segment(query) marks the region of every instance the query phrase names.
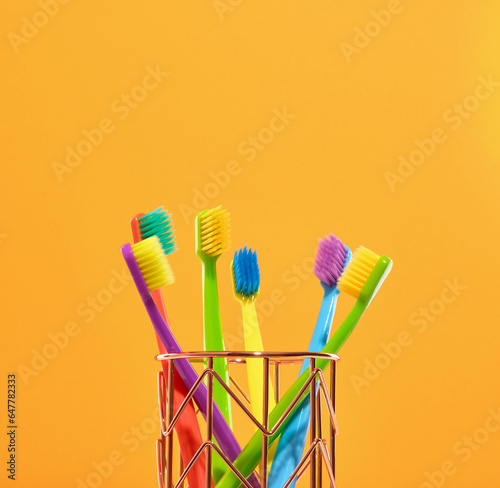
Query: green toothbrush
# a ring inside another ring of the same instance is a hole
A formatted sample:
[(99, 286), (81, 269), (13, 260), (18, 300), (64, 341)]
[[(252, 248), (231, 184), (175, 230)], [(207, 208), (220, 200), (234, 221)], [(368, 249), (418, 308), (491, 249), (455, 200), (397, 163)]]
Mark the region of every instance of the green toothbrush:
[[(225, 351), (221, 322), (217, 281), (216, 264), (217, 260), (222, 253), (230, 247), (229, 225), (230, 221), (229, 213), (219, 206), (212, 209), (203, 211), (198, 214), (195, 221), (196, 237), (196, 252), (202, 263), (203, 283), (203, 338), (205, 351)], [(213, 382), (213, 397), (229, 426), (232, 427), (232, 420), (230, 398), (224, 387), (217, 381)], [(213, 368), (226, 384), (229, 384), (229, 374), (227, 358), (215, 358)], [(213, 478), (216, 483), (228, 468), (225, 462), (214, 452), (213, 457)]]
[[(357, 299), (355, 304), (343, 322), (321, 352), (333, 354), (337, 354), (350, 335), (375, 296), (392, 268), (392, 261), (386, 256), (381, 257), (361, 246), (355, 252), (352, 259), (339, 279), (338, 288), (342, 291), (351, 295)], [(257, 431), (233, 464), (241, 472), (244, 477), (248, 477), (260, 462), (262, 453), (262, 433)], [(276, 424), (309, 378), (310, 373), (307, 369), (292, 385), (283, 396), (269, 416), (269, 425), (271, 429)], [(217, 484), (217, 488), (236, 488), (240, 485), (240, 481), (229, 469)], [(316, 360), (316, 367), (324, 371), (330, 362), (326, 359)], [(273, 443), (278, 437), (286, 424), (285, 421), (280, 427), (269, 439), (269, 444)], [(307, 396), (301, 401), (308, 401)]]

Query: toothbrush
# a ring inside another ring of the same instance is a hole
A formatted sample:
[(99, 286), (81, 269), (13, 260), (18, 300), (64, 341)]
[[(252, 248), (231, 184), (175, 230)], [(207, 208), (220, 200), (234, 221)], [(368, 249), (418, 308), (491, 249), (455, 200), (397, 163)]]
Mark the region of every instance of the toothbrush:
[[(351, 251), (337, 238), (331, 234), (320, 240), (316, 255), (314, 273), (320, 281), (324, 294), (316, 324), (308, 349), (311, 353), (320, 351), (326, 344), (329, 337), (339, 292), (337, 282), (351, 257)], [(310, 401), (306, 401), (301, 407), (296, 409), (286, 422), (285, 426), (279, 439), (269, 476), (268, 487), (273, 488), (282, 487), (290, 477), (301, 460), (305, 445), (310, 421)], [(305, 360), (302, 365), (299, 376), (309, 367), (309, 360)], [(289, 486), (293, 488), (297, 479), (296, 477)]]
[[(337, 354), (376, 295), (392, 268), (392, 261), (386, 256), (381, 257), (361, 246), (355, 252), (351, 261), (342, 274), (338, 284), (340, 290), (356, 298), (355, 304), (343, 322), (321, 352), (333, 354)], [(241, 474), (245, 476), (253, 471), (260, 461), (262, 450), (262, 434), (259, 430), (250, 440), (234, 464)], [(291, 386), (279, 401), (270, 415), (269, 424), (272, 429), (285, 413), (287, 409), (306, 382), (310, 374), (306, 370)], [(216, 486), (218, 488), (236, 488), (239, 484), (239, 479), (228, 469), (224, 476)], [(318, 369), (325, 370), (330, 361), (326, 359), (320, 359), (315, 362)], [(268, 438), (268, 442), (272, 444), (282, 431), (285, 424), (281, 424), (275, 433)], [(294, 408), (301, 408), (300, 403)]]
[[(163, 249), (157, 236), (154, 236), (132, 245), (128, 244), (122, 246), (121, 251), (127, 265), (156, 332), (169, 353), (174, 354), (182, 352), (170, 329), (169, 324), (163, 319), (156, 306), (150, 291), (160, 288), (172, 282), (172, 273)], [(240, 453), (241, 449), (236, 439), (215, 402), (213, 402), (213, 433), (223, 452), (232, 463)], [(191, 389), (199, 379), (197, 374), (187, 359), (176, 359), (175, 365), (186, 387)], [(207, 390), (202, 381), (193, 393), (193, 398), (205, 419), (207, 415)], [(253, 488), (261, 488), (256, 475), (249, 473), (248, 481)]]
[[(260, 275), (256, 251), (249, 250), (245, 247), (235, 252), (231, 268), (234, 298), (242, 305), (245, 350), (259, 352), (264, 350), (255, 306), (255, 301), (259, 295), (260, 285)], [(247, 359), (247, 371), (252, 412), (256, 419), (262, 422), (263, 393), (262, 389), (263, 379), (263, 364), (261, 359)], [(272, 385), (269, 381), (269, 410), (274, 409), (275, 403)]]
[[(204, 347), (205, 351), (225, 351), (222, 331), (217, 283), (216, 262), (222, 252), (228, 249), (230, 245), (229, 236), (229, 213), (219, 206), (213, 209), (203, 211), (198, 214), (195, 221), (196, 235), (196, 252), (202, 262), (203, 276), (203, 319)], [(215, 380), (213, 388), (214, 398), (229, 425), (232, 425), (230, 400), (227, 392), (219, 382)], [(214, 369), (226, 384), (229, 384), (228, 361), (223, 358), (214, 358)]]
[[(160, 207), (146, 214), (141, 213), (132, 218), (131, 225), (134, 244), (154, 235), (158, 236), (166, 256), (176, 250), (175, 239), (171, 215), (161, 207)], [(182, 458), (185, 466), (193, 459), (203, 442), (193, 402), (191, 400), (187, 405), (175, 426)], [(187, 475), (189, 486), (203, 486), (206, 481), (206, 454), (204, 450)], [(177, 412), (188, 394), (188, 390), (181, 378), (178, 371), (174, 368), (174, 385), (173, 406), (174, 412)], [(161, 290), (157, 289), (150, 292), (163, 320), (168, 321)], [(160, 355), (168, 352), (156, 333), (157, 341)], [(162, 361), (162, 366), (165, 382), (168, 378), (168, 364)]]

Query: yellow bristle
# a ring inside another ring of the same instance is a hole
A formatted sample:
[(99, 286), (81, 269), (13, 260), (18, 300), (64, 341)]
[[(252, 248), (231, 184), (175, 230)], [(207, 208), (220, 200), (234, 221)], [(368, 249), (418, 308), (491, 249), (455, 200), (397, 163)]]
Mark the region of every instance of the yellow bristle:
[(175, 282), (174, 276), (158, 237), (153, 236), (130, 246), (138, 264), (144, 279), (150, 291), (154, 290)]
[(375, 253), (364, 247), (360, 247), (353, 253), (353, 257), (342, 274), (338, 282), (338, 288), (342, 291), (357, 299), (368, 277), (373, 270), (380, 257)]
[(200, 250), (210, 256), (215, 256), (219, 255), (230, 247), (230, 234), (229, 230), (230, 218), (229, 212), (228, 212), (219, 206), (203, 213), (200, 218), (200, 234), (201, 243)]

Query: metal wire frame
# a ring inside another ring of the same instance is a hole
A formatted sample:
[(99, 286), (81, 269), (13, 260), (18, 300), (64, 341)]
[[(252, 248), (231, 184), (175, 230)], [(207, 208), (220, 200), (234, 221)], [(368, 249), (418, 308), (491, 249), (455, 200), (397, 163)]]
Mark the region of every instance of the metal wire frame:
[[(330, 487), (335, 488), (335, 437), (338, 432), (335, 411), (336, 391), (336, 363), (340, 357), (331, 354), (303, 352), (282, 352), (203, 351), (158, 355), (158, 360), (167, 362), (167, 383), (162, 372), (158, 372), (158, 394), (161, 424), (160, 436), (156, 445), (158, 484), (160, 488), (170, 487), (182, 488), (188, 473), (202, 453), (206, 450), (207, 476), (205, 488), (210, 488), (212, 484), (211, 474), (212, 454), (214, 449), (246, 488), (252, 488), (250, 484), (221, 450), (213, 441), (213, 380), (218, 381), (256, 427), (263, 435), (260, 477), (261, 488), (267, 488), (268, 458), (269, 437), (274, 435), (303, 396), (315, 392), (310, 397), (310, 445), (297, 467), (283, 487), (287, 488), (296, 477), (301, 478), (309, 467), (311, 488), (321, 488), (323, 479), (323, 462), (325, 463)], [(185, 466), (179, 454), (179, 479), (173, 485), (173, 461), (174, 427), (199, 386), (205, 379), (207, 394), (206, 438), (192, 459)], [(213, 360), (220, 357), (228, 359), (228, 364), (245, 364), (248, 358), (263, 360), (263, 388), (262, 423), (257, 420), (250, 410), (248, 405), (249, 399), (245, 392), (231, 376), (230, 381), (236, 392), (231, 389), (213, 369)], [(281, 366), (299, 363), (308, 358), (310, 374), (306, 382), (274, 426), (269, 427), (269, 390), (270, 364), (274, 365), (274, 384), (276, 402), (280, 397), (280, 378)], [(192, 362), (201, 363), (206, 359), (206, 366), (176, 412), (173, 412), (174, 371), (176, 359), (187, 359)], [(329, 447), (323, 436), (321, 397), (323, 397), (329, 416)], [(330, 380), (328, 385), (321, 369), (315, 367), (318, 359), (329, 360)], [(247, 405), (239, 398), (237, 392), (243, 397)]]

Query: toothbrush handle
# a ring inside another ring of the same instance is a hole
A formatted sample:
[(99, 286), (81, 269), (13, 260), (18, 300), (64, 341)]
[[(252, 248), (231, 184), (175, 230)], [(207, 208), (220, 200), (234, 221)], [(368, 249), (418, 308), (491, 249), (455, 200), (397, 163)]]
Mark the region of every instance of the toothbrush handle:
[[(342, 324), (321, 352), (332, 354), (336, 354), (352, 332), (367, 307), (358, 301), (357, 301)], [(235, 467), (245, 476), (252, 472), (260, 462), (262, 451), (262, 433), (258, 430), (252, 437), (234, 463)], [(289, 388), (277, 404), (270, 415), (269, 423), (271, 427), (275, 425), (298, 393), (307, 380), (309, 375), (305, 370), (300, 376)], [(223, 478), (217, 483), (216, 488), (235, 488), (239, 486), (239, 479), (228, 469)], [(317, 368), (325, 370), (330, 361), (325, 359), (319, 359), (316, 363)], [(284, 424), (269, 438), (269, 444), (273, 443), (282, 431)], [(300, 404), (295, 408), (300, 408)]]
[[(260, 421), (262, 421), (263, 391), (262, 390), (264, 370), (262, 359), (247, 359), (247, 372), (250, 394), (251, 406), (253, 415)], [(259, 327), (258, 320), (254, 300), (242, 303), (243, 324), (245, 344), (245, 349), (249, 351), (259, 352), (264, 350)], [(274, 393), (271, 381), (269, 379), (269, 410), (273, 409), (275, 405)]]
[[(203, 442), (194, 406), (192, 401), (190, 401), (176, 424), (175, 428), (179, 443), (182, 458), (185, 466), (193, 459)], [(206, 452), (202, 453), (189, 472), (187, 476), (190, 486), (203, 486), (206, 481)], [(174, 373), (174, 393), (173, 402), (174, 412), (178, 411), (188, 393), (188, 390), (182, 379), (176, 367)], [(168, 319), (163, 300), (161, 290), (154, 290), (152, 293), (153, 299), (163, 319), (168, 323)], [(160, 354), (165, 354), (167, 351), (159, 336), (155, 333), (157, 340)], [(168, 367), (166, 363), (162, 361), (162, 368), (165, 381), (168, 379)]]
[[(186, 467), (191, 460), (195, 456), (203, 442), (194, 406), (191, 400), (180, 417), (175, 428), (179, 442), (179, 447), (184, 464)], [(187, 475), (189, 486), (203, 486), (206, 479), (206, 453), (202, 452), (200, 456)], [(176, 368), (174, 371), (174, 411), (177, 411), (188, 394), (188, 390)], [(167, 311), (166, 312), (161, 290), (154, 290), (150, 293), (155, 303), (156, 307), (165, 321), (168, 322)], [(134, 243), (142, 241), (142, 237), (139, 220), (145, 214), (141, 213), (134, 216), (130, 222)], [(155, 336), (160, 354), (165, 354), (167, 351), (155, 331)], [(163, 376), (166, 383), (168, 378), (168, 367), (166, 363), (162, 361)]]
[[(329, 287), (321, 283), (324, 290), (324, 294), (313, 333), (308, 348), (308, 352), (317, 352), (322, 350), (327, 343), (330, 333), (333, 320), (335, 313), (338, 297), (340, 292), (337, 287)], [(309, 367), (309, 360), (305, 359), (301, 368), (300, 374)]]
[[(121, 249), (122, 254), (133, 278), (134, 282), (155, 330), (168, 352), (174, 354), (182, 352), (169, 327), (159, 312), (145, 281), (140, 268), (135, 258), (130, 244), (125, 244)], [(232, 463), (242, 451), (235, 437), (215, 402), (213, 402), (213, 434), (223, 451)], [(197, 374), (187, 359), (179, 359), (174, 363), (187, 388), (191, 389), (199, 378)], [(207, 415), (207, 389), (202, 382), (193, 393), (193, 397), (205, 419)], [(260, 488), (260, 484), (255, 474), (251, 471), (246, 477), (253, 488)]]
[[(307, 438), (310, 421), (310, 406), (309, 395), (306, 395), (297, 409), (285, 420), (283, 431), (279, 439), (278, 444), (269, 477), (269, 487), (274, 488), (283, 486), (292, 474), (294, 470), (301, 460)], [(308, 348), (308, 352), (318, 352), (326, 345), (330, 332), (336, 307), (339, 290), (335, 287), (329, 287), (321, 283), (324, 290), (324, 295), (312, 337)], [(309, 366), (309, 359), (303, 361), (303, 364), (299, 374), (303, 373)], [(296, 482), (296, 478), (289, 486), (293, 488)]]
[[(203, 265), (203, 299), (204, 321), (204, 351), (225, 351), (221, 322), (218, 291), (215, 259), (207, 259)], [(221, 384), (215, 380), (213, 387), (213, 393), (215, 401), (230, 426), (232, 425), (232, 421), (230, 399), (227, 393)], [(224, 358), (214, 358), (214, 369), (226, 384), (229, 384), (229, 378), (228, 361)]]
[[(232, 462), (236, 459), (241, 452), (241, 449), (238, 443), (216, 403), (214, 401), (213, 406), (213, 430), (214, 436), (223, 451)], [(168, 352), (174, 354), (182, 352), (171, 331), (169, 326), (163, 319), (159, 313), (152, 299), (145, 298), (144, 302), (149, 315), (154, 327), (162, 342), (165, 346)], [(199, 377), (187, 359), (177, 359), (174, 363), (187, 388), (191, 389)], [(204, 418), (206, 419), (207, 411), (207, 390), (204, 384), (202, 382), (195, 391), (193, 397)], [(248, 479), (251, 484), (254, 488), (260, 488), (260, 484), (256, 476), (253, 473)]]
[[(196, 454), (203, 442), (194, 406), (191, 400), (178, 420), (175, 429), (178, 437), (181, 454), (183, 461), (186, 466)], [(203, 452), (187, 475), (189, 486), (201, 486), (205, 483), (206, 477), (206, 453)], [(187, 395), (188, 391), (176, 368), (174, 374), (174, 412), (178, 410)], [(155, 304), (163, 319), (168, 322), (166, 311), (164, 304), (161, 290), (158, 289), (151, 292)], [(131, 219), (131, 227), (134, 243), (142, 241), (142, 236), (140, 230), (139, 220), (144, 214), (142, 213), (135, 216)], [(164, 354), (167, 352), (159, 336), (155, 333), (160, 354)], [(168, 379), (168, 367), (166, 363), (162, 361), (162, 368), (165, 381)]]

